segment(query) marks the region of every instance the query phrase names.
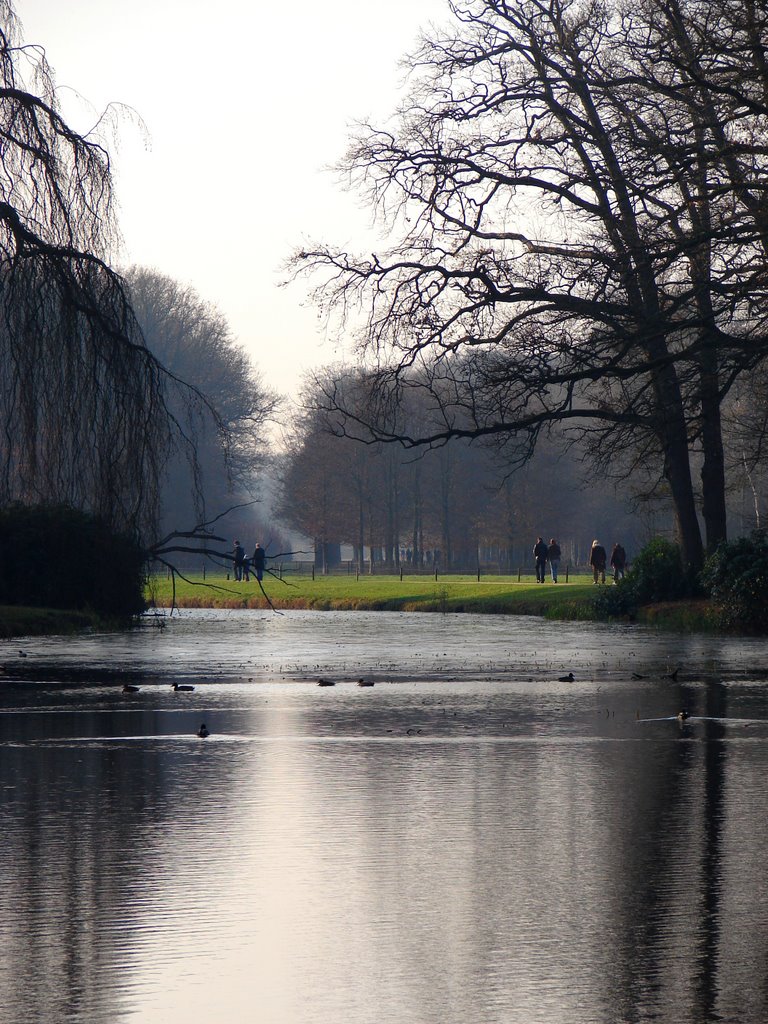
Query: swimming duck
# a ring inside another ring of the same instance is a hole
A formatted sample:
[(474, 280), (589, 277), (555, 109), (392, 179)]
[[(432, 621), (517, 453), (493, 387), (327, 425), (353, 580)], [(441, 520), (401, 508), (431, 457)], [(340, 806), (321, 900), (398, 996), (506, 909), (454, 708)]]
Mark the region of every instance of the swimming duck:
[(572, 672), (570, 672), (564, 676), (558, 677), (558, 681), (563, 682), (572, 682), (575, 678)]
[(124, 684), (122, 688), (122, 693), (138, 693), (141, 689), (137, 686), (132, 684)]
[(210, 734), (210, 733), (205, 723), (202, 723), (197, 733), (198, 737), (203, 738), (207, 738)]
[(322, 687), (333, 686), (335, 685), (334, 681), (322, 677), (317, 680), (317, 685)]
[(186, 684), (182, 684), (174, 683), (171, 688), (176, 692), (191, 692), (196, 688), (192, 685)]
[(677, 713), (677, 719), (682, 721), (686, 720), (690, 717), (690, 713), (687, 709), (683, 709)]
[(357, 685), (361, 687), (370, 687), (374, 686), (374, 681), (362, 678), (358, 680)]

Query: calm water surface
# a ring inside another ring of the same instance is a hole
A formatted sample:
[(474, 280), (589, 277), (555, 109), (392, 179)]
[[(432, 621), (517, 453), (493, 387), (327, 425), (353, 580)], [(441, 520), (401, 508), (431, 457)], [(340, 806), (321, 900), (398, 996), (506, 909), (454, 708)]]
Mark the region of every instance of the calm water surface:
[[(187, 612), (160, 628), (146, 627), (121, 635), (36, 639), (0, 645), (0, 790), (4, 826), (0, 850), (0, 1020), (8, 1024), (35, 1022), (260, 1022), (278, 1024), (570, 1024), (761, 1022), (768, 1019), (768, 667), (765, 641), (660, 636), (645, 630), (501, 617), (344, 613)], [(194, 684), (194, 692), (172, 692), (172, 681)], [(682, 724), (672, 716), (685, 705), (693, 717)], [(194, 734), (204, 720), (212, 735), (203, 741)], [(138, 694), (123, 694), (125, 680), (141, 686)], [(337, 681), (335, 687), (317, 687), (320, 675)]]

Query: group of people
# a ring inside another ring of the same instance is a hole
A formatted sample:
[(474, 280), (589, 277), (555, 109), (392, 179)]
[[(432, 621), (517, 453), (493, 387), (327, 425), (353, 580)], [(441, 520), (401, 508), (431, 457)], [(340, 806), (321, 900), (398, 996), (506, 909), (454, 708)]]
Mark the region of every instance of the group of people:
[(252, 570), (258, 581), (262, 582), (266, 561), (266, 552), (257, 541), (252, 557), (247, 557), (244, 549), (239, 540), (235, 540), (233, 553), (234, 573), (235, 582), (249, 582)]
[[(607, 555), (605, 549), (596, 538), (592, 544), (590, 554), (590, 565), (593, 571), (593, 585), (600, 583), (604, 584), (606, 576), (606, 565)], [(613, 584), (624, 578), (626, 567), (626, 551), (620, 543), (614, 543), (611, 553), (609, 564), (613, 572)]]
[(547, 563), (549, 564), (553, 584), (558, 582), (558, 571), (561, 554), (560, 546), (553, 537), (548, 546), (542, 537), (538, 537), (533, 550), (535, 561), (537, 582), (544, 583)]
[[(561, 548), (554, 538), (547, 544), (540, 535), (533, 549), (537, 583), (545, 583), (546, 567), (549, 563), (552, 582), (557, 584), (559, 564), (561, 557)], [(595, 538), (591, 546), (589, 562), (593, 572), (593, 584), (605, 583), (607, 558), (606, 548)], [(614, 583), (623, 578), (626, 570), (626, 551), (620, 543), (615, 543), (612, 549), (609, 563), (612, 570)]]

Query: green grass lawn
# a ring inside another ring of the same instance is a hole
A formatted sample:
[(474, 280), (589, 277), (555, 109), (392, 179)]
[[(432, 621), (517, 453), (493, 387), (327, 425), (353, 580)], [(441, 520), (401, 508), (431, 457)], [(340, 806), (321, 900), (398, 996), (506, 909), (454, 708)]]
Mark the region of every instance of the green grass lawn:
[[(311, 578), (311, 576), (286, 576), (285, 583), (268, 575), (264, 585), (274, 607), (319, 610), (376, 610), (540, 615), (552, 619), (594, 620), (593, 598), (597, 591), (588, 575), (571, 576), (569, 582), (536, 584), (533, 575), (518, 582), (517, 576), (487, 576), (478, 581), (475, 575), (442, 577), (426, 576), (365, 576), (343, 575)], [(269, 608), (256, 580), (242, 585), (226, 579), (225, 573), (205, 575), (197, 575), (175, 581), (177, 607)], [(0, 638), (76, 631), (88, 628), (113, 628), (88, 613), (0, 606)], [(652, 605), (639, 610), (637, 620), (661, 628), (687, 632), (710, 631), (717, 628), (708, 601), (683, 601)], [(164, 574), (151, 579), (146, 596), (159, 608), (172, 606), (172, 582)]]
[[(591, 618), (591, 599), (595, 592), (590, 576), (571, 577), (569, 582), (537, 584), (533, 576), (518, 581), (517, 576), (487, 576), (478, 581), (476, 576), (406, 576), (401, 580), (398, 575), (351, 576), (286, 576), (284, 582), (267, 575), (264, 581), (265, 589), (275, 608), (302, 608), (318, 610), (383, 610), (539, 614), (556, 617)], [(268, 605), (256, 581), (241, 583), (226, 580), (225, 575), (189, 575), (189, 582), (176, 578), (176, 604), (181, 607), (264, 608)], [(172, 582), (165, 575), (151, 579), (148, 595), (158, 607), (170, 607), (172, 602)]]

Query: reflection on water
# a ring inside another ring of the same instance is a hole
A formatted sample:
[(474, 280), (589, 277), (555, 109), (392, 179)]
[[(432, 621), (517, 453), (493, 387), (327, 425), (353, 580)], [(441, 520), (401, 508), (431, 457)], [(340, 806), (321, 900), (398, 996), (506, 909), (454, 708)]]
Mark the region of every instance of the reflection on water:
[[(768, 1020), (764, 965), (768, 948), (768, 826), (764, 788), (768, 758), (768, 709), (763, 642), (664, 637), (637, 630), (465, 616), (200, 614), (124, 636), (37, 640), (3, 649), (7, 680), (0, 688), (0, 781), (4, 829), (0, 857), (0, 983), (4, 1022), (186, 1022), (205, 1016), (216, 1024), (254, 1020), (270, 1024), (580, 1024), (657, 1021), (677, 1024)], [(173, 693), (173, 678), (193, 679), (195, 693)], [(121, 693), (126, 673), (142, 687), (137, 695)], [(336, 687), (317, 688), (316, 673), (334, 674)], [(684, 705), (695, 717), (681, 724), (671, 717)], [(360, 674), (377, 678), (373, 689), (354, 685)], [(194, 736), (202, 720), (212, 729), (205, 741)], [(556, 681), (570, 669), (575, 683)], [(677, 683), (666, 677), (682, 663)]]

